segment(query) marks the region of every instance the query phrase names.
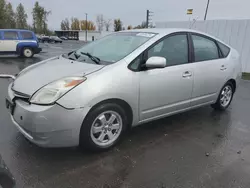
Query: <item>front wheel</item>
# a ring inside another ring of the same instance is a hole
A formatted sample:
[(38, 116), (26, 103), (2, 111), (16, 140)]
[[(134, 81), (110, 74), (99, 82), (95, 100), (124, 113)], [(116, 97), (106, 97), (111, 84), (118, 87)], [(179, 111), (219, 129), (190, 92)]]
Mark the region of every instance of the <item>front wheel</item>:
[(212, 105), (213, 108), (217, 110), (221, 110), (223, 111), (227, 109), (231, 103), (233, 98), (234, 92), (233, 85), (229, 82), (225, 84), (221, 90), (218, 98), (215, 104)]
[(92, 150), (96, 151), (100, 151), (108, 149), (115, 145), (119, 140), (121, 136), (127, 125), (127, 117), (125, 112), (123, 108), (119, 105), (111, 103), (103, 104), (96, 107), (88, 114), (82, 126), (80, 134), (80, 145)]
[(27, 58), (29, 58), (33, 57), (34, 53), (32, 49), (30, 48), (23, 48), (22, 53), (23, 56)]

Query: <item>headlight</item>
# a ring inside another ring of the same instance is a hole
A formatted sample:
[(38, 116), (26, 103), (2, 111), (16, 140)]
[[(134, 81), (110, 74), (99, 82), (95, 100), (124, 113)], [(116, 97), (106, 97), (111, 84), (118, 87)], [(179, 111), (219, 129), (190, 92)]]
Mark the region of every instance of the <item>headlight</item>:
[(36, 104), (49, 104), (53, 103), (69, 91), (78, 85), (83, 82), (88, 78), (85, 77), (68, 77), (51, 83), (45, 86), (39, 90), (31, 97), (30, 102)]

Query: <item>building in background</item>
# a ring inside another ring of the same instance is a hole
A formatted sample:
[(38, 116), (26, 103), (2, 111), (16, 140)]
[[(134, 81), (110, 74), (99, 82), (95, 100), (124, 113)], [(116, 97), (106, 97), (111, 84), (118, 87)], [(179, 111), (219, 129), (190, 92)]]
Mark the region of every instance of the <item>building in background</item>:
[(240, 53), (241, 57), (242, 71), (245, 72), (250, 72), (250, 20), (216, 20), (200, 21), (196, 21), (195, 20), (188, 22), (189, 21), (179, 22), (157, 22), (156, 24), (156, 28), (189, 28), (207, 33), (223, 41), (227, 44), (228, 44), (234, 48)]
[[(68, 38), (70, 40), (78, 40), (85, 41), (86, 39), (86, 31), (84, 30), (57, 30), (55, 32), (58, 37), (64, 36)], [(113, 32), (103, 31), (102, 32), (89, 30), (88, 32), (87, 30), (87, 41), (91, 41), (96, 40)]]

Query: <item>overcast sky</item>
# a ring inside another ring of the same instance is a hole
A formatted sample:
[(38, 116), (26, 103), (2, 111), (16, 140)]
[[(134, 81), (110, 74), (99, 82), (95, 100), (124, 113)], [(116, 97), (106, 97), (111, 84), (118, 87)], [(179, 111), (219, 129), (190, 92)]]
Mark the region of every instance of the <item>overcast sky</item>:
[[(60, 23), (62, 19), (67, 18), (76, 17), (80, 19), (85, 19), (85, 13), (88, 13), (89, 19), (95, 22), (97, 14), (103, 14), (105, 19), (111, 19), (120, 18), (125, 26), (130, 25), (136, 26), (146, 19), (146, 10), (148, 9), (154, 12), (153, 22), (162, 21), (168, 21), (187, 20), (190, 18), (186, 15), (186, 11), (189, 7), (194, 9), (193, 18), (203, 19), (206, 6), (207, 0), (39, 0), (40, 5), (44, 6), (47, 10), (51, 10), (53, 12), (49, 17), (49, 22), (48, 24), (50, 29), (60, 29)], [(210, 0), (210, 5), (207, 19), (239, 19), (250, 18), (250, 0)], [(32, 21), (31, 11), (34, 5), (34, 0), (5, 0), (12, 3), (15, 8), (20, 2), (24, 5), (29, 17), (28, 21), (31, 25)]]

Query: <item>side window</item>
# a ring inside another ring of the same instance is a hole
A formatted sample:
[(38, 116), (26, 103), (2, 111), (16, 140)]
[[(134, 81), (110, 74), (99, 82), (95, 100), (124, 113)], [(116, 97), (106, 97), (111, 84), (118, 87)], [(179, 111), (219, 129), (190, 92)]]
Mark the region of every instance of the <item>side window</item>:
[(166, 58), (167, 62), (167, 66), (171, 66), (176, 65), (188, 63), (188, 44), (187, 35), (185, 34), (177, 34), (179, 35), (175, 35), (168, 37), (148, 50), (148, 58), (155, 56), (158, 56)]
[(230, 51), (230, 48), (223, 44), (219, 42), (217, 42), (220, 49), (221, 49), (223, 56), (223, 57), (227, 57)]
[(4, 39), (11, 40), (17, 40), (18, 39), (18, 35), (17, 32), (13, 31), (4, 31)]
[(215, 59), (219, 59), (219, 50), (215, 42), (209, 39), (205, 38), (201, 36), (196, 35), (192, 35), (193, 42), (194, 46), (194, 50), (195, 62), (211, 60)]
[(21, 32), (21, 35), (23, 39), (33, 39), (33, 36), (31, 32)]

